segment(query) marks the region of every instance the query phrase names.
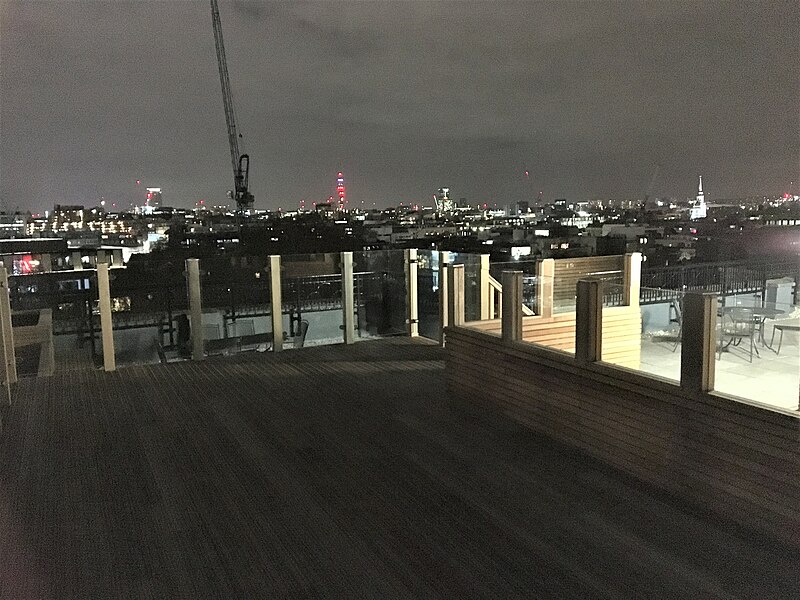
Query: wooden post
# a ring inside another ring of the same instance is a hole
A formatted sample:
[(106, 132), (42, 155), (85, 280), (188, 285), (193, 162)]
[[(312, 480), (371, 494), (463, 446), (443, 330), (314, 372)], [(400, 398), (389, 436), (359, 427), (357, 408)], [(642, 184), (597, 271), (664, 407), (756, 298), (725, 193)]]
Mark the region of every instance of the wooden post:
[(489, 291), (488, 302), (488, 307), (489, 319), (494, 319), (497, 313), (498, 309), (501, 311), (501, 302), (500, 306), (496, 306), (495, 300), (497, 292), (495, 291), (494, 287), (490, 285)]
[(438, 279), (439, 291), (439, 305), (440, 327), (440, 344), (444, 346), (444, 329), (449, 325), (448, 304), (449, 291), (448, 290), (448, 269), (450, 257), (448, 251), (439, 251), (439, 275)]
[(685, 389), (694, 392), (705, 392), (713, 390), (715, 374), (715, 350), (717, 307), (717, 295), (712, 293), (688, 292), (684, 296), (682, 318), (681, 363), (680, 385)]
[(8, 272), (4, 267), (0, 267), (0, 335), (2, 335), (2, 345), (3, 359), (2, 363), (3, 369), (3, 379), (7, 390), (8, 404), (11, 405), (10, 384), (16, 383), (18, 378), (16, 366), (16, 360), (14, 343), (13, 338), (13, 329), (11, 317), (10, 292), (8, 277)]
[(624, 270), (623, 274), (624, 278), (624, 305), (629, 306), (639, 306), (641, 279), (642, 254), (638, 252), (624, 254)]
[(555, 264), (554, 259), (542, 259), (537, 264), (537, 314), (548, 318), (553, 316), (553, 298), (554, 280)]
[(450, 319), (449, 325), (463, 325), (465, 321), (465, 269), (464, 265), (453, 265), (448, 268), (448, 288), (449, 294), (448, 301), (449, 303), (447, 312)]
[(577, 282), (576, 317), (576, 332), (575, 355), (578, 362), (584, 364), (601, 360), (602, 352), (602, 282), (598, 279), (584, 279)]
[(480, 320), (494, 319), (493, 309), (494, 291), (489, 284), (490, 268), (490, 255), (483, 253), (480, 257), (481, 261), (479, 274), (480, 306)]
[(418, 302), (418, 268), (417, 249), (407, 249), (405, 253), (406, 298), (407, 310), (407, 329), (409, 337), (417, 337), (419, 333)]
[(281, 273), (281, 260), (280, 255), (269, 255), (270, 292), (271, 316), (271, 322), (273, 337), (273, 351), (277, 352), (283, 350), (283, 327), (282, 304)]
[(522, 312), (523, 290), (523, 273), (520, 271), (503, 271), (502, 276), (502, 293), (503, 297), (502, 308), (502, 339), (506, 342), (513, 342), (522, 340)]
[(342, 299), (343, 321), (343, 340), (345, 344), (353, 344), (355, 336), (354, 317), (354, 291), (353, 268), (353, 252), (342, 252), (341, 257), (342, 265), (341, 269), (342, 277)]
[(204, 351), (202, 314), (200, 272), (200, 268), (199, 259), (192, 258), (185, 261), (186, 266), (190, 316), (190, 325), (192, 356), (192, 360), (203, 360), (205, 356)]
[(99, 305), (104, 371), (115, 371), (115, 354), (113, 332), (113, 324), (111, 308), (110, 289), (109, 268), (107, 263), (98, 263), (97, 268)]

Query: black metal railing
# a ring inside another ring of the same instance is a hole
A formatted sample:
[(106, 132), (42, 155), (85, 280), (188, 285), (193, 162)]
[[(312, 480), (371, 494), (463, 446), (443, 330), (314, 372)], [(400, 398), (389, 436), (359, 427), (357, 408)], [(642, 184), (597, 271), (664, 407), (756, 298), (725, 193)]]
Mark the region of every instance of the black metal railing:
[(663, 302), (675, 296), (669, 291), (706, 291), (726, 295), (762, 292), (766, 287), (766, 280), (775, 278), (790, 277), (797, 281), (800, 277), (800, 263), (793, 261), (769, 262), (758, 263), (741, 261), (733, 262), (708, 263), (670, 267), (644, 268), (641, 279), (642, 293), (639, 300), (643, 303)]

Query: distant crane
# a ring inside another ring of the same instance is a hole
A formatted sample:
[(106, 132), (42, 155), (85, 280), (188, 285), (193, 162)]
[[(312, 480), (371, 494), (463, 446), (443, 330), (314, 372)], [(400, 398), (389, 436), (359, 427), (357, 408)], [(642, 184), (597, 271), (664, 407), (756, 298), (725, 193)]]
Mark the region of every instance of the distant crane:
[(240, 215), (245, 213), (253, 207), (254, 197), (248, 190), (249, 174), (249, 154), (240, 154), (239, 141), (241, 134), (237, 134), (233, 100), (225, 53), (221, 23), (217, 0), (210, 0), (214, 35), (227, 129), (234, 179), (233, 197), (236, 202), (237, 213)]

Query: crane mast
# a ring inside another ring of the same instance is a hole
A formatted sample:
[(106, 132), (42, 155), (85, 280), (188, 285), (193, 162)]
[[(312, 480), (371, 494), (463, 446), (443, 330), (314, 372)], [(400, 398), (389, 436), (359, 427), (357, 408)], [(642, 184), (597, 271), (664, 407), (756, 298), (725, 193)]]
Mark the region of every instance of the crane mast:
[(237, 212), (241, 214), (251, 209), (255, 198), (248, 190), (249, 176), (249, 155), (240, 153), (233, 100), (226, 58), (220, 17), (217, 0), (210, 0), (212, 16), (212, 21), (215, 43), (224, 107), (234, 180), (233, 196), (237, 206)]

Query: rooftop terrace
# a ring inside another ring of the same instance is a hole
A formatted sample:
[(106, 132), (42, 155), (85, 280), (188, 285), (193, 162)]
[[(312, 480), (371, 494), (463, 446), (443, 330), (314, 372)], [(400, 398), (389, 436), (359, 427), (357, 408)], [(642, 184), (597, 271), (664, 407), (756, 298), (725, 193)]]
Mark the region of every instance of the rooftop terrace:
[(274, 353), (247, 353), (192, 362), (130, 367), (109, 373), (88, 370), (19, 380), (0, 444), (0, 597), (170, 597), (569, 598), (620, 597), (759, 598), (795, 596), (800, 577), (797, 552), (659, 491), (510, 420), (493, 406), (448, 395), (444, 375), (445, 350), (417, 338), (387, 339)]

